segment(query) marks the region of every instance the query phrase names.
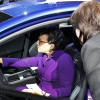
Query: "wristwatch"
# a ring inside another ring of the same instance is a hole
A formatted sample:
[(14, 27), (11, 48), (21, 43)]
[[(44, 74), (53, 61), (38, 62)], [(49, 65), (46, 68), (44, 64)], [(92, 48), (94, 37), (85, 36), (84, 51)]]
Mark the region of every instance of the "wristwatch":
[(42, 91), (41, 91), (44, 97), (46, 94), (46, 92)]

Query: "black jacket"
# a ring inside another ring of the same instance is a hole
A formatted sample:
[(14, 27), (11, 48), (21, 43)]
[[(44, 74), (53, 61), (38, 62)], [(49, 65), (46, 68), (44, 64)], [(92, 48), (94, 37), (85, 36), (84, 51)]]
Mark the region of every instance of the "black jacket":
[(81, 56), (83, 63), (84, 69), (86, 73), (87, 81), (89, 85), (91, 93), (92, 96), (94, 100), (100, 100), (100, 33), (90, 38), (83, 46), (81, 50)]

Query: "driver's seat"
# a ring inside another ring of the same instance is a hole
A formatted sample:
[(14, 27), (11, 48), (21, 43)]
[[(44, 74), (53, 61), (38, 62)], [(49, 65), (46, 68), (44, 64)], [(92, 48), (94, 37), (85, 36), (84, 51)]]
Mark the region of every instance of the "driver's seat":
[(69, 98), (69, 100), (84, 100), (84, 99), (86, 92), (87, 87), (86, 86), (86, 82), (85, 73), (83, 67), (83, 65), (80, 54), (76, 48), (75, 49), (74, 43), (70, 43), (72, 44), (67, 45), (64, 50), (65, 50), (65, 52), (69, 54), (73, 59), (74, 62), (76, 66), (76, 71), (74, 80), (73, 89), (71, 94)]
[(36, 42), (30, 47), (29, 52), (29, 56), (32, 57), (37, 55), (38, 54), (40, 53), (37, 51), (37, 47)]

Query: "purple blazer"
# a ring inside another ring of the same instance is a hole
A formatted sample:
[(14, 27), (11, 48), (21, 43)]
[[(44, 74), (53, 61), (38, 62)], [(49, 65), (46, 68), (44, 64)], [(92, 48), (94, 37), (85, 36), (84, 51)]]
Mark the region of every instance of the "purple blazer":
[(62, 50), (58, 50), (56, 51), (50, 56), (48, 60), (46, 60), (47, 55), (43, 53), (36, 55), (38, 56), (33, 57), (29, 57), (24, 59), (16, 58), (2, 58), (3, 60), (3, 67), (12, 66), (19, 68), (21, 67), (21, 68), (23, 67), (24, 68), (32, 66), (35, 67), (33, 66), (38, 66), (38, 69), (40, 84), (38, 84), (41, 89), (46, 92), (50, 94), (50, 97), (56, 97), (54, 98), (64, 97), (68, 97), (70, 94), (72, 89), (74, 77), (75, 70), (75, 66), (72, 59), (69, 54), (66, 53)]

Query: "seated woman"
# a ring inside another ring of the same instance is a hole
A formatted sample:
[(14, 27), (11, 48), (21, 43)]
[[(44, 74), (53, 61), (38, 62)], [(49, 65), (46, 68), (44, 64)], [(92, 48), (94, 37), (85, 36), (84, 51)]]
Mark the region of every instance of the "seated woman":
[[(27, 92), (44, 96), (56, 98), (62, 98), (62, 100), (65, 98), (67, 99), (70, 96), (73, 84), (75, 70), (75, 66), (72, 59), (69, 54), (68, 54), (63, 51), (63, 47), (65, 42), (64, 34), (58, 29), (54, 28), (46, 28), (43, 30), (42, 31), (36, 44), (37, 44), (38, 52), (42, 52), (41, 53), (34, 57), (29, 57), (24, 59), (16, 58), (0, 58), (0, 63), (2, 63), (3, 67), (12, 66), (19, 68), (19, 67), (24, 68), (31, 66), (38, 66), (38, 70), (40, 83), (39, 84), (35, 84), (36, 87), (33, 87), (31, 91), (30, 90), (27, 86), (28, 85), (19, 87), (16, 90)], [(37, 87), (39, 88), (36, 88)]]

